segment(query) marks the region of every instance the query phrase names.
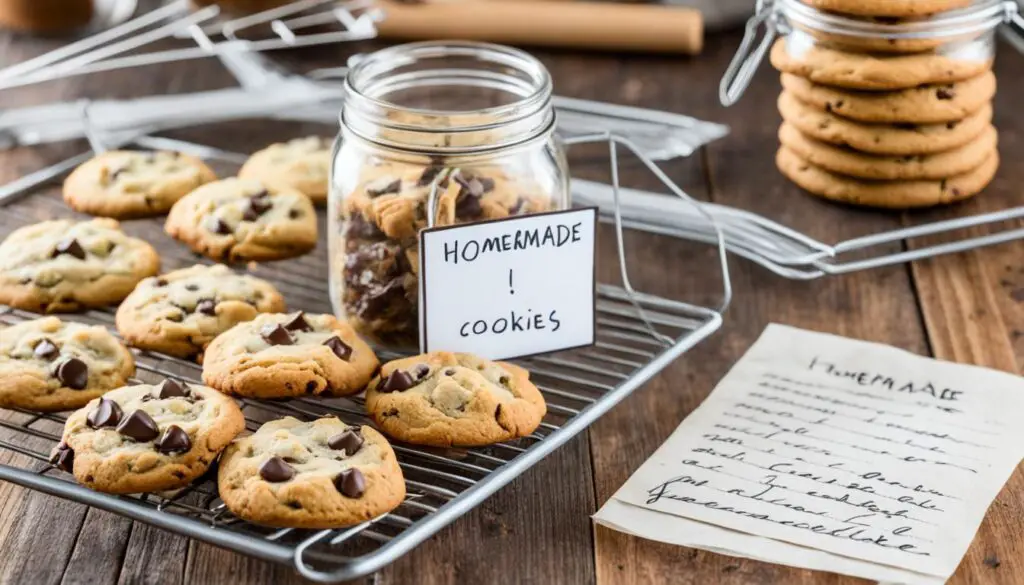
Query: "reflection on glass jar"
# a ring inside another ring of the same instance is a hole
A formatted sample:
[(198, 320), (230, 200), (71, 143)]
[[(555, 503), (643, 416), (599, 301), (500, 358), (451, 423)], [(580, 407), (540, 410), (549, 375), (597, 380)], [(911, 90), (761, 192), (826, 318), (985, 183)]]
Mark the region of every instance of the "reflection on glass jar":
[(369, 340), (385, 347), (412, 348), (418, 344), (418, 232), (427, 227), (459, 224), (562, 209), (568, 207), (568, 177), (563, 150), (555, 140), (550, 76), (537, 60), (520, 51), (502, 46), (462, 42), (430, 42), (397, 46), (367, 56), (351, 69), (346, 80), (346, 96), (331, 174), (330, 215), (331, 292), (334, 310)]

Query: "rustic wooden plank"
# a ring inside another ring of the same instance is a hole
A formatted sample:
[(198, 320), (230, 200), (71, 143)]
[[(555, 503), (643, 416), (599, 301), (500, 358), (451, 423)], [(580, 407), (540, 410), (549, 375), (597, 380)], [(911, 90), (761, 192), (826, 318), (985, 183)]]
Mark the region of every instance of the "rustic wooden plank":
[[(899, 267), (805, 283), (786, 281), (742, 260), (731, 262), (736, 295), (720, 333), (672, 365), (665, 373), (599, 422), (591, 432), (598, 504), (603, 503), (702, 400), (769, 322), (777, 322), (897, 345), (919, 352), (928, 350), (907, 270)], [(898, 218), (835, 207), (810, 198), (785, 181), (774, 168), (775, 133), (779, 122), (773, 106), (778, 90), (777, 76), (762, 70), (742, 103), (726, 111), (716, 108), (717, 78), (731, 56), (739, 37), (714, 38), (698, 62), (664, 64), (658, 72), (644, 71), (663, 82), (652, 87), (648, 98), (654, 104), (708, 119), (722, 120), (731, 125), (733, 134), (707, 149), (712, 200), (757, 211), (829, 241), (898, 226)], [(855, 579), (802, 570), (651, 542), (600, 527), (596, 528), (597, 574), (599, 583), (765, 584), (770, 583), (860, 583)], [(682, 274), (663, 276), (682, 290), (698, 275), (675, 268)], [(693, 78), (685, 93), (661, 96), (661, 85), (677, 87), (681, 77)]]
[(121, 558), (127, 547), (132, 521), (108, 512), (89, 508), (78, 536), (74, 549), (65, 569), (61, 585), (112, 585), (118, 582), (121, 571)]

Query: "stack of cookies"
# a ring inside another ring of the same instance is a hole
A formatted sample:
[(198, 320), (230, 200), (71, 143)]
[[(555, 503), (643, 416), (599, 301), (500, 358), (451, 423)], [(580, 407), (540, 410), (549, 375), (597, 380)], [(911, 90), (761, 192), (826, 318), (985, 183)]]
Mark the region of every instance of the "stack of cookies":
[[(777, 103), (783, 118), (776, 164), (784, 175), (812, 194), (846, 203), (896, 209), (923, 207), (955, 202), (976, 195), (992, 180), (999, 163), (996, 129), (992, 126), (992, 99), (996, 90), (988, 38), (957, 39), (956, 43), (930, 38), (879, 38), (832, 34), (798, 27), (772, 49), (771, 62), (782, 74), (782, 92)], [(971, 0), (801, 0), (815, 8), (883, 28), (940, 17), (944, 11), (967, 7)]]

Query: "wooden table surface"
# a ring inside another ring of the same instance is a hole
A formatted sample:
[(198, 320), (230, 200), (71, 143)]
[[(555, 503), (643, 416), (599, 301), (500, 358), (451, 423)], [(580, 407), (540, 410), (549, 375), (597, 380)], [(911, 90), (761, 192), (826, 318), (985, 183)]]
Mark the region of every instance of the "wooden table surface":
[[(922, 354), (1019, 373), (1024, 354), (1024, 245), (1016, 243), (937, 259), (806, 282), (787, 281), (739, 258), (731, 262), (735, 296), (721, 331), (675, 363), (592, 427), (466, 516), (388, 568), (364, 581), (376, 583), (521, 583), (851, 584), (858, 580), (653, 543), (593, 526), (589, 517), (701, 401), (770, 321), (890, 344)], [(718, 80), (740, 39), (732, 33), (710, 37), (704, 54), (696, 58), (589, 55), (561, 52), (538, 53), (552, 71), (559, 94), (675, 111), (730, 124), (733, 133), (692, 158), (664, 166), (675, 180), (696, 197), (761, 212), (829, 243), (925, 220), (1019, 204), (1024, 180), (1024, 116), (1019, 115), (1019, 96), (1024, 95), (1024, 58), (1002, 45), (998, 69), (1002, 85), (996, 110), (1004, 165), (984, 197), (955, 209), (906, 216), (855, 210), (814, 200), (783, 180), (775, 169), (778, 78), (765, 66), (739, 105), (727, 110), (717, 104)], [(5, 583), (190, 583), (302, 583), (290, 567), (271, 565), (102, 512), (0, 483), (0, 579)], [(231, 78), (217, 62), (205, 61), (71, 79), (0, 94), (3, 107), (60, 99), (115, 97), (231, 86)], [(713, 302), (721, 284), (710, 248), (643, 234), (627, 235), (630, 275), (638, 289), (675, 298)], [(1016, 473), (994, 503), (952, 582), (957, 583), (1024, 583), (1024, 475)], [(82, 144), (0, 152), (0, 180), (7, 181), (82, 149)], [(188, 134), (252, 151), (275, 139), (278, 125), (237, 124)], [(56, 42), (0, 35), (0, 61), (11, 64), (55, 46)], [(584, 149), (572, 158), (574, 174), (601, 179), (606, 173), (604, 151)], [(368, 45), (310, 50), (297, 56), (324, 65), (340, 65), (352, 51), (374, 48)], [(611, 238), (604, 239), (601, 272), (610, 280), (617, 274)], [(636, 162), (626, 160), (623, 175), (635, 186), (653, 186)]]

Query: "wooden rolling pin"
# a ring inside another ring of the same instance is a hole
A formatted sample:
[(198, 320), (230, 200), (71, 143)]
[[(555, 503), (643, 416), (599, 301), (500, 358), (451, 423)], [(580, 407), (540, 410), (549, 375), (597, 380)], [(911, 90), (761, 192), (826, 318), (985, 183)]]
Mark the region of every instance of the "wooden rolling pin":
[(66, 32), (89, 24), (93, 16), (93, 0), (0, 0), (0, 27), (9, 28), (30, 33), (54, 34)]
[(699, 54), (703, 44), (703, 20), (700, 12), (692, 8), (660, 5), (599, 3), (593, 2), (554, 2), (543, 0), (490, 1), (476, 0), (441, 0), (412, 4), (381, 0), (378, 4), (385, 10), (385, 18), (378, 24), (381, 38), (397, 40), (440, 40), (463, 39), (509, 44), (601, 50)]

